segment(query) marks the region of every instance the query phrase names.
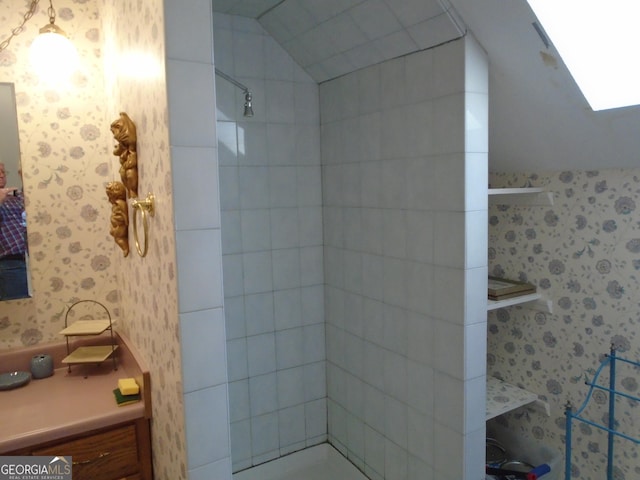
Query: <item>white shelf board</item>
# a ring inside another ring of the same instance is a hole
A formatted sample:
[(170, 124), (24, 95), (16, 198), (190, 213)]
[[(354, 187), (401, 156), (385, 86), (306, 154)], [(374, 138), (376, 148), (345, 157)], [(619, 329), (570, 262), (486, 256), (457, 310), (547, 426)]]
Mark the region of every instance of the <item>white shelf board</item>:
[(502, 300), (494, 300), (488, 299), (488, 303), (487, 310), (494, 310), (500, 308), (504, 308), (512, 306), (540, 300), (542, 297), (542, 295), (538, 293), (532, 293), (530, 294), (522, 295), (509, 298)]
[(542, 188), (531, 187), (525, 188), (488, 188), (489, 203), (505, 205), (512, 205), (553, 206), (553, 193), (549, 192)]
[(487, 384), (486, 421), (526, 405), (532, 404), (538, 402), (538, 395), (503, 381), (494, 377), (487, 377)]

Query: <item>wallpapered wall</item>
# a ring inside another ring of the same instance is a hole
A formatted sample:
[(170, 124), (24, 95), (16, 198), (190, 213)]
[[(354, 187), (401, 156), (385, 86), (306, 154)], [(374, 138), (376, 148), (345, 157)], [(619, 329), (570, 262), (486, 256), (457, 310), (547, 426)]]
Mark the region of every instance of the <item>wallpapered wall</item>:
[[(49, 22), (45, 7), (41, 5), (22, 33), (11, 41), (9, 48), (0, 53), (0, 81), (15, 83), (20, 140), (27, 206), (28, 230), (33, 288), (32, 299), (0, 302), (0, 349), (61, 339), (57, 333), (63, 327), (66, 308), (78, 299), (92, 299), (105, 303), (114, 318), (118, 316), (118, 298), (114, 264), (116, 252), (108, 230), (110, 207), (103, 188), (111, 178), (112, 162), (118, 160), (111, 153), (111, 137), (104, 108), (107, 103), (104, 88), (101, 52), (100, 17), (96, 1), (78, 2), (56, 1), (57, 22), (72, 38), (81, 58), (81, 69), (71, 79), (68, 85), (49, 86), (32, 73), (28, 59), (28, 49), (39, 28)], [(24, 1), (14, 0), (0, 3), (0, 19), (2, 40), (20, 22), (27, 6)]]
[[(19, 124), (26, 192), (29, 239), (32, 262), (34, 294), (32, 299), (0, 303), (0, 349), (58, 340), (66, 309), (76, 299), (95, 299), (105, 304), (118, 321), (117, 328), (132, 339), (151, 371), (153, 415), (152, 432), (155, 478), (186, 478), (181, 369), (179, 352), (175, 252), (164, 58), (163, 1), (157, 0), (144, 2), (95, 0), (60, 0), (55, 2), (58, 24), (69, 34), (81, 57), (82, 67), (68, 86), (46, 86), (29, 71), (28, 45), (48, 19), (42, 5), (25, 29), (0, 56), (0, 80), (16, 83)], [(148, 257), (139, 258), (131, 238), (131, 253), (125, 259), (108, 232), (111, 207), (106, 197), (104, 187), (110, 181), (118, 178), (118, 158), (112, 155), (114, 141), (108, 125), (125, 110), (137, 125), (141, 196), (150, 191), (156, 193), (158, 212), (152, 220)], [(18, 25), (26, 8), (21, 0), (0, 3), (0, 25)], [(138, 55), (133, 64), (127, 63), (132, 51)], [(146, 67), (142, 73), (130, 67), (142, 64)]]
[[(492, 174), (489, 179), (493, 188), (530, 186), (545, 187), (554, 194), (554, 206), (492, 206), (489, 216), (489, 274), (531, 282), (538, 286), (538, 290), (553, 300), (553, 314), (521, 308), (502, 309), (490, 314), (488, 330), (488, 373), (524, 387), (545, 397), (551, 404), (551, 417), (523, 409), (497, 420), (534, 441), (546, 444), (564, 453), (564, 404), (569, 400), (578, 407), (586, 397), (585, 375), (592, 377), (602, 358), (612, 343), (618, 348), (619, 355), (638, 361), (640, 357), (640, 318), (638, 306), (640, 299), (640, 225), (638, 214), (640, 206), (640, 170), (610, 170), (536, 174)], [(573, 477), (583, 480), (605, 479), (606, 435), (596, 428), (579, 424), (573, 429), (574, 441)], [(640, 477), (640, 463), (636, 447), (630, 442), (616, 441), (615, 479), (630, 480)], [(617, 403), (616, 410), (619, 427), (626, 434), (640, 438), (639, 403), (624, 400)], [(639, 370), (621, 366), (618, 372), (618, 389), (638, 397)], [(596, 392), (586, 412), (587, 418), (602, 423), (606, 417), (608, 401), (605, 392)]]
[[(125, 259), (118, 250), (116, 266), (123, 319), (119, 328), (127, 334), (146, 360), (151, 373), (153, 410), (152, 435), (155, 479), (186, 479), (187, 475), (183, 396), (179, 334), (174, 224), (165, 67), (164, 8), (163, 0), (148, 0), (144, 2), (131, 0), (115, 2), (102, 0), (100, 9), (104, 24), (104, 50), (108, 121), (116, 120), (120, 111), (125, 111), (136, 124), (138, 136), (139, 196), (144, 198), (149, 191), (155, 194), (156, 215), (149, 219), (149, 243), (147, 256), (142, 258), (137, 254), (130, 226), (130, 241), (131, 253)], [(117, 167), (119, 161), (113, 156), (112, 166)]]

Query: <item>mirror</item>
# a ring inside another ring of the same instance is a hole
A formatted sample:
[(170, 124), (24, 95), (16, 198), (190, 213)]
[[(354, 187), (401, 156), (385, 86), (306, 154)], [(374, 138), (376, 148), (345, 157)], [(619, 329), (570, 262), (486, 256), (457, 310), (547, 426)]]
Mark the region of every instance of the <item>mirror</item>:
[(19, 141), (14, 84), (0, 82), (0, 300), (11, 300), (30, 297), (30, 278), (28, 266), (28, 255), (26, 245), (26, 219), (23, 187), (20, 164), (20, 148)]

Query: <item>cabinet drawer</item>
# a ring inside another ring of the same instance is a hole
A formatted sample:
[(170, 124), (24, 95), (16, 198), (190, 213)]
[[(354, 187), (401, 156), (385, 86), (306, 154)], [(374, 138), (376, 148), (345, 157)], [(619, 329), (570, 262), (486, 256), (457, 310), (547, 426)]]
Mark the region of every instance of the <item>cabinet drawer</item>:
[(73, 480), (111, 480), (125, 478), (135, 478), (138, 471), (138, 455), (136, 437), (136, 430), (133, 424), (122, 427), (40, 449), (34, 450), (33, 455), (47, 455), (72, 456), (73, 466)]

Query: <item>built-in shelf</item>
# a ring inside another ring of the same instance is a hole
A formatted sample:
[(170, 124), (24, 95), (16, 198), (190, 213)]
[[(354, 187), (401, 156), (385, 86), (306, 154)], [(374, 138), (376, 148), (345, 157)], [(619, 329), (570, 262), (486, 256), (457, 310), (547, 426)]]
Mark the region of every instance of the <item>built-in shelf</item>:
[(487, 382), (486, 421), (527, 405), (542, 411), (550, 416), (549, 404), (539, 399), (537, 394), (505, 382), (495, 377), (487, 377)]
[(526, 206), (549, 206), (553, 205), (553, 193), (541, 188), (531, 187), (525, 188), (488, 188), (489, 201), (491, 204), (508, 205), (516, 204)]
[(530, 294), (522, 295), (502, 300), (492, 300), (488, 299), (487, 311), (519, 305), (523, 307), (541, 311), (549, 313), (553, 313), (552, 304), (551, 300), (548, 299), (539, 293), (534, 293)]

